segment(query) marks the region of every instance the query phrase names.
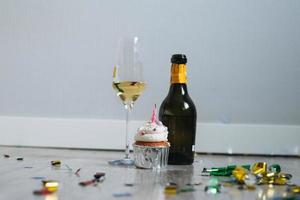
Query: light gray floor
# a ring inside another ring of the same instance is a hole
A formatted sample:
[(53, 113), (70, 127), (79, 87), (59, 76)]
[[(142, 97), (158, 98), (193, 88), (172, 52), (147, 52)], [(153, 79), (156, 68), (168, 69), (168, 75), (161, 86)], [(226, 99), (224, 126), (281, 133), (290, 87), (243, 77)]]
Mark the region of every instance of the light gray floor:
[[(124, 154), (120, 152), (88, 151), (82, 150), (68, 150), (48, 149), (30, 148), (0, 147), (0, 154), (9, 154), (11, 158), (5, 158), (1, 155), (0, 162), (0, 199), (20, 199), (24, 200), (31, 199), (57, 200), (68, 199), (134, 199), (139, 200), (156, 199), (160, 200), (165, 199), (260, 199), (267, 199), (273, 195), (285, 191), (285, 186), (271, 188), (267, 186), (258, 187), (255, 191), (241, 191), (235, 188), (224, 188), (220, 194), (214, 195), (209, 195), (204, 192), (204, 188), (210, 177), (199, 176), (203, 167), (224, 166), (231, 164), (244, 164), (265, 161), (270, 164), (277, 163), (282, 166), (282, 171), (293, 174), (292, 183), (300, 184), (300, 158), (294, 158), (251, 157), (231, 156), (221, 156), (197, 155), (193, 166), (170, 166), (165, 170), (158, 172), (147, 170), (132, 168), (117, 167), (108, 165), (107, 161), (119, 158)], [(41, 180), (32, 179), (39, 176), (59, 181), (60, 185), (58, 193), (46, 196), (36, 196), (32, 194), (33, 190), (41, 188)], [(195, 187), (195, 192), (181, 193), (175, 196), (168, 196), (164, 194), (164, 187), (169, 182), (175, 182), (180, 185), (190, 183), (201, 182), (202, 184)], [(92, 186), (83, 188), (77, 184), (81, 181), (91, 179), (96, 172), (106, 172), (106, 177), (105, 181), (97, 186)], [(115, 193), (123, 193), (125, 192), (131, 193), (132, 197), (127, 197), (117, 198), (112, 195)], [(62, 164), (60, 168), (51, 167), (50, 160), (61, 160)], [(68, 170), (65, 164), (75, 170), (81, 167), (80, 177), (78, 177)], [(16, 157), (23, 157), (25, 161), (17, 161)], [(123, 185), (130, 182), (135, 185), (131, 187)]]

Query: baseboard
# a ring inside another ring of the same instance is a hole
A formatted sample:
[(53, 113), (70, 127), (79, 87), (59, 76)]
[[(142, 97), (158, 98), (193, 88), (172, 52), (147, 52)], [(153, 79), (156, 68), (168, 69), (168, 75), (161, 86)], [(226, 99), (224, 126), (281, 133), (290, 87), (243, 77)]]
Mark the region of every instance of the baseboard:
[[(81, 148), (100, 149), (123, 149), (125, 140), (125, 124), (123, 120), (87, 119), (70, 119), (46, 118), (24, 117), (14, 117), (0, 116), (0, 145), (28, 146), (51, 147)], [(256, 154), (279, 155), (291, 155), (300, 156), (300, 126), (282, 125), (241, 124), (197, 123), (196, 150), (198, 152), (240, 154)], [(130, 125), (130, 138), (132, 139), (134, 134), (139, 126), (145, 122), (141, 121), (132, 121)]]
[(197, 151), (202, 152), (224, 153), (233, 154), (251, 154), (284, 155), (293, 155), (300, 156), (300, 126), (282, 125), (245, 124), (204, 124), (200, 123), (198, 127), (196, 141), (197, 147)]

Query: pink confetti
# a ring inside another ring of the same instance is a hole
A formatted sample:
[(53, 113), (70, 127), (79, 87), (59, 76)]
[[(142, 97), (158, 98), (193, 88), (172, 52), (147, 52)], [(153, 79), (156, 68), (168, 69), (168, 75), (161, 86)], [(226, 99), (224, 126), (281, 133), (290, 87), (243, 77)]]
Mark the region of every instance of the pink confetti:
[(81, 168), (79, 168), (79, 170), (78, 168), (74, 174), (77, 176), (80, 176), (79, 171), (80, 173)]

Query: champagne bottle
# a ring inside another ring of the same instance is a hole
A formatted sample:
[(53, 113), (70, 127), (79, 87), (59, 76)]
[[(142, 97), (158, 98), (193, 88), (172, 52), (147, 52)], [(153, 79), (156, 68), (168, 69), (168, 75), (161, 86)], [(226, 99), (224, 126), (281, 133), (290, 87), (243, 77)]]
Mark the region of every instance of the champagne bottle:
[(185, 55), (181, 54), (174, 54), (171, 59), (171, 83), (168, 95), (161, 104), (159, 112), (159, 118), (165, 126), (167, 126), (169, 131), (168, 138), (171, 146), (170, 147), (168, 164), (179, 165), (185, 165), (192, 164), (194, 160), (195, 142), (196, 125), (197, 121), (197, 115), (195, 106), (193, 102), (188, 93), (186, 82), (187, 82), (186, 73), (186, 67), (187, 59)]

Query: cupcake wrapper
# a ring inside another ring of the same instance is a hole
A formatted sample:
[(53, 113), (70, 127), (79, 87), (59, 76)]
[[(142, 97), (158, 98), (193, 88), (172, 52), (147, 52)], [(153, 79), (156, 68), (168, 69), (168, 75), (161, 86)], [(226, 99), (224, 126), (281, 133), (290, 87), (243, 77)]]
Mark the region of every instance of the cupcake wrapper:
[(156, 169), (165, 168), (167, 165), (168, 161), (169, 147), (151, 147), (138, 145), (134, 144), (133, 146), (134, 154), (134, 158), (135, 166), (139, 168), (152, 169)]

